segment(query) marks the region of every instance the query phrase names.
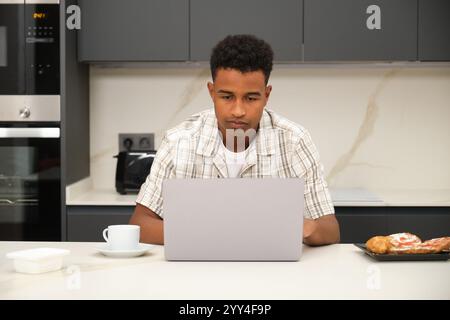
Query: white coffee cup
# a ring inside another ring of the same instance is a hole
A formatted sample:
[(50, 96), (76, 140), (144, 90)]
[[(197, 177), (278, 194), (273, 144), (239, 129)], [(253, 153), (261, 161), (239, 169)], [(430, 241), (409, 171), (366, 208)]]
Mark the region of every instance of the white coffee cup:
[(109, 227), (103, 230), (103, 237), (109, 246), (110, 250), (133, 250), (138, 248), (140, 236), (140, 226), (134, 225), (110, 225)]

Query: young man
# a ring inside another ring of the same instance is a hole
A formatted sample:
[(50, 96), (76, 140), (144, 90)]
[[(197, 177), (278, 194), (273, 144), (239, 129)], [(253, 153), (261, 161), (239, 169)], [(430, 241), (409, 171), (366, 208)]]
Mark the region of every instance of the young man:
[[(211, 55), (210, 64), (213, 82), (207, 84), (209, 92), (214, 104), (214, 110), (207, 110), (192, 116), (184, 122), (167, 132), (158, 151), (149, 175), (140, 190), (135, 211), (129, 223), (141, 226), (141, 242), (163, 244), (163, 216), (162, 181), (167, 178), (226, 178), (303, 177), (305, 181), (305, 196), (304, 243), (311, 245), (319, 245), (336, 243), (340, 240), (339, 226), (334, 215), (334, 208), (323, 175), (323, 169), (317, 150), (305, 128), (288, 120), (265, 108), (272, 89), (268, 81), (272, 69), (273, 51), (267, 43), (251, 35), (238, 35), (227, 37), (216, 45)], [(240, 146), (237, 142), (239, 135), (234, 132), (247, 133)]]

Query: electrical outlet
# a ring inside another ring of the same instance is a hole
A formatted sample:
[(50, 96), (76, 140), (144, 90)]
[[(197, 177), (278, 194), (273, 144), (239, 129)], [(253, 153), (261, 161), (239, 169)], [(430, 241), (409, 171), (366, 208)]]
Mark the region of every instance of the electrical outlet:
[(144, 133), (140, 134), (134, 133), (130, 134), (124, 133), (119, 133), (119, 152), (126, 151), (143, 151), (154, 150), (154, 133)]

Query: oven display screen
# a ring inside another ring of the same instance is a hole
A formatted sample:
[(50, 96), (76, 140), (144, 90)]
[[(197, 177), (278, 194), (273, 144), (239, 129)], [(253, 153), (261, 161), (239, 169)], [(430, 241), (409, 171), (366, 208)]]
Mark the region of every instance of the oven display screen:
[(33, 19), (38, 20), (43, 20), (47, 18), (48, 18), (48, 14), (44, 12), (35, 12), (32, 14), (33, 18)]

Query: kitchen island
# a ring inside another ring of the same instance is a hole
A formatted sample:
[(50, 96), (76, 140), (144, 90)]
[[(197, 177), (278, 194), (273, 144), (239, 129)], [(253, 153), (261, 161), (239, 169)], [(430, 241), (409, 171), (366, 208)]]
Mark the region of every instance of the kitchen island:
[[(164, 246), (156, 246), (141, 257), (131, 258), (112, 258), (104, 256), (95, 249), (101, 243), (85, 242), (0, 242), (0, 299), (423, 299), (450, 299), (450, 261), (390, 262), (377, 262), (351, 244), (342, 244), (319, 247), (304, 246), (303, 254), (299, 262), (171, 262), (164, 260)], [(30, 249), (38, 247), (66, 248), (72, 252), (64, 258), (63, 268), (58, 271), (35, 275), (15, 273), (12, 261), (6, 258), (6, 253), (18, 250)]]

